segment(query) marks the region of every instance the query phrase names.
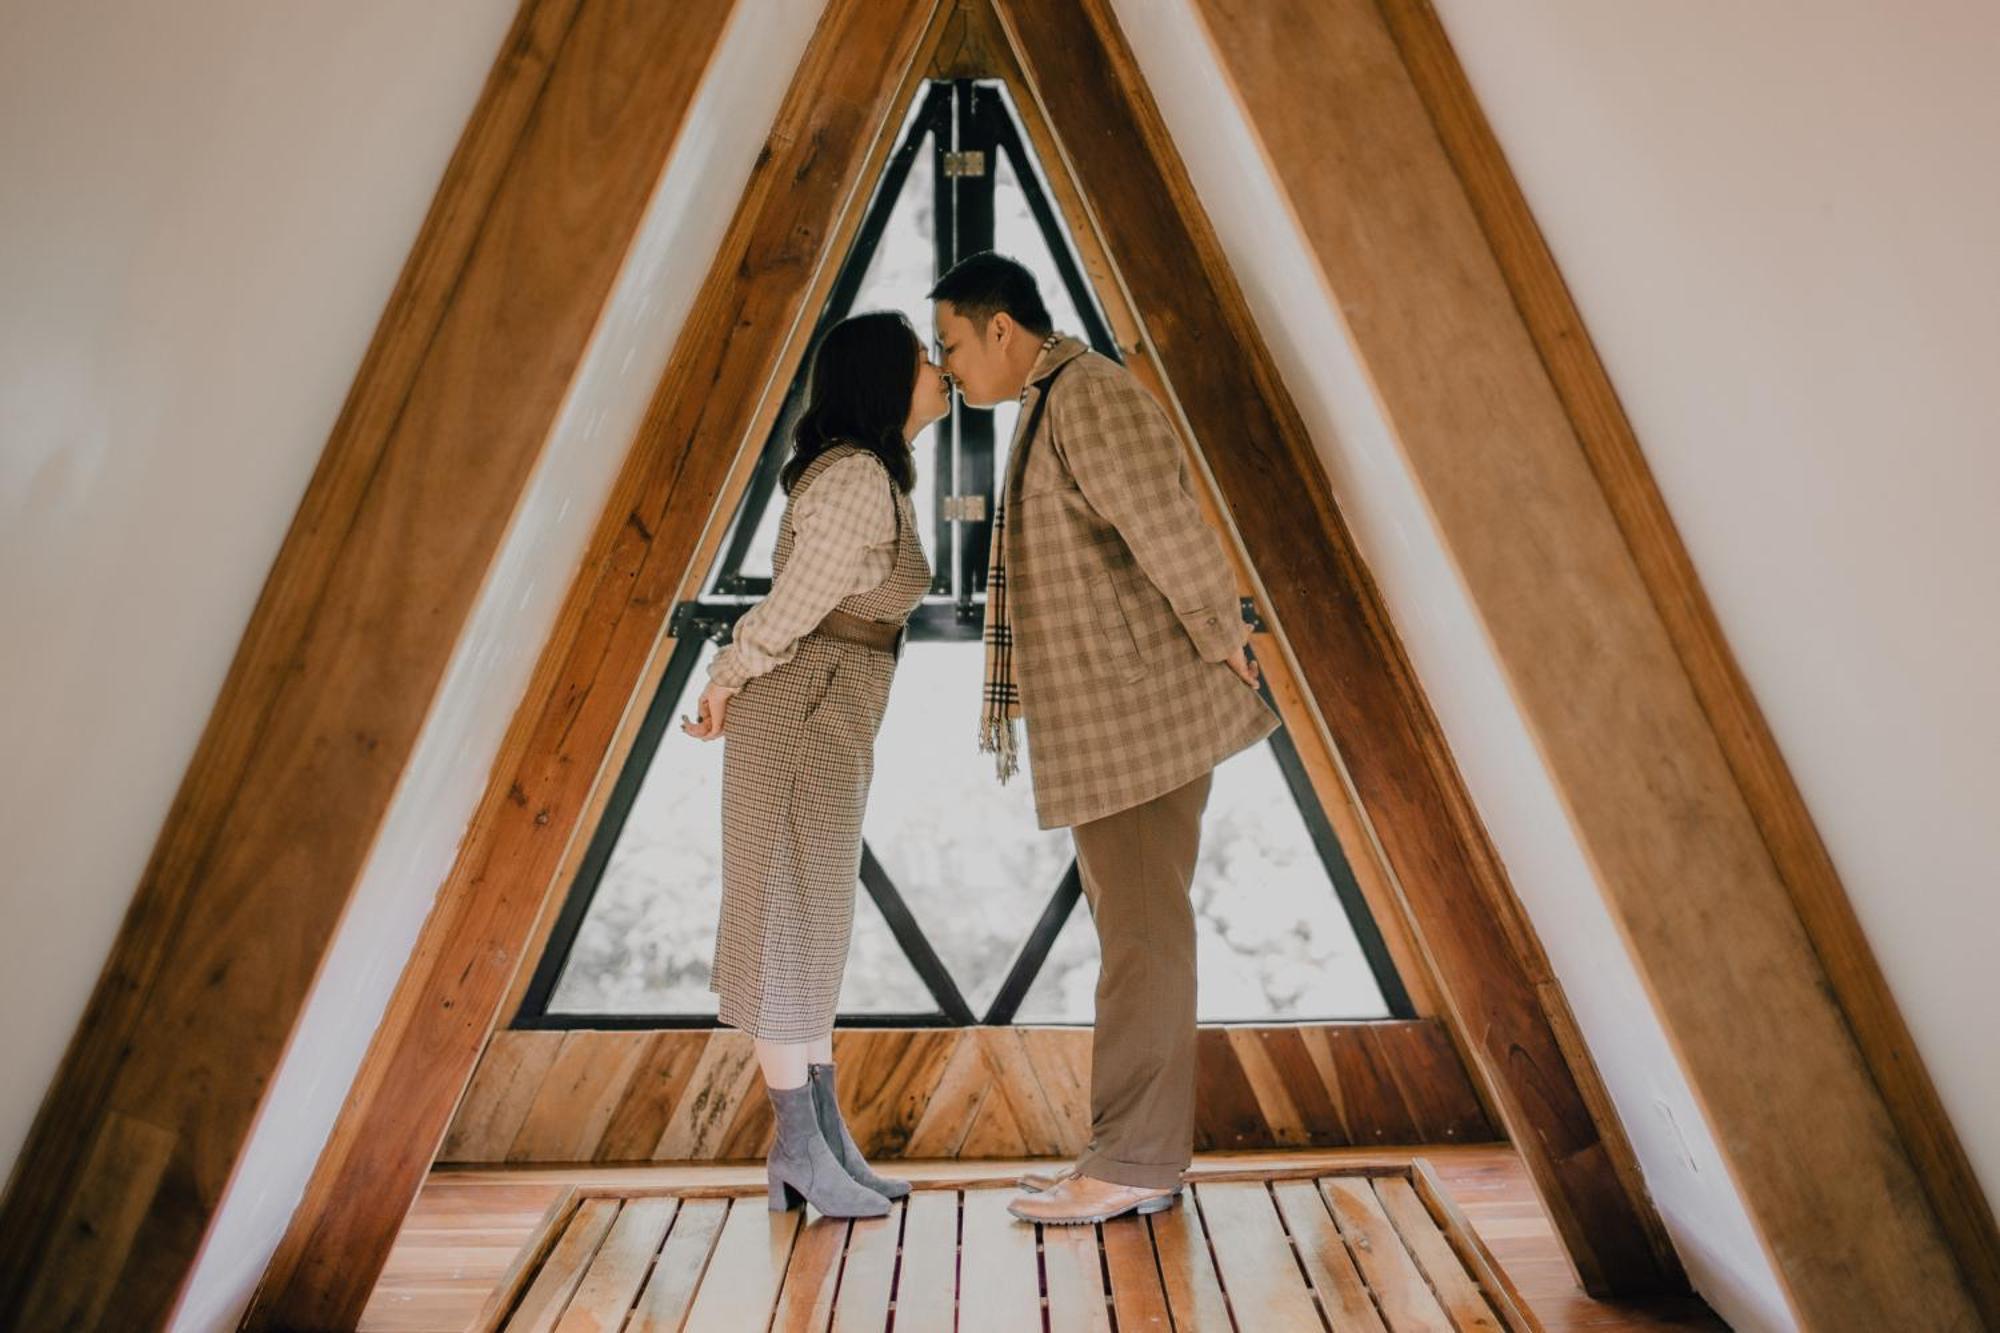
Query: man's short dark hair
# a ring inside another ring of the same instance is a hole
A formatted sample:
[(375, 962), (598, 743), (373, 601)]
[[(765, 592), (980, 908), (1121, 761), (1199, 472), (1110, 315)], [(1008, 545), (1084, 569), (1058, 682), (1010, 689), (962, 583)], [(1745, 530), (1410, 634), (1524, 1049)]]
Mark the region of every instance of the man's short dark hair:
[(1035, 277), (1024, 265), (1009, 257), (990, 251), (969, 256), (951, 268), (928, 293), (933, 301), (949, 301), (959, 315), (969, 318), (982, 329), (994, 315), (1005, 312), (1028, 333), (1043, 337), (1053, 331), (1053, 321), (1041, 297)]

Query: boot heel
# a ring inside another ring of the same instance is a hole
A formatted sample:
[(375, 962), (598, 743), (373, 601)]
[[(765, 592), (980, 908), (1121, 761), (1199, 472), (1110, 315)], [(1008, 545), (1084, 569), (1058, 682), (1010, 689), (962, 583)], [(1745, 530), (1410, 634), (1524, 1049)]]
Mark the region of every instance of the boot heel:
[(769, 1210), (773, 1212), (785, 1212), (797, 1207), (801, 1207), (805, 1202), (804, 1196), (783, 1180), (772, 1178), (767, 1181)]

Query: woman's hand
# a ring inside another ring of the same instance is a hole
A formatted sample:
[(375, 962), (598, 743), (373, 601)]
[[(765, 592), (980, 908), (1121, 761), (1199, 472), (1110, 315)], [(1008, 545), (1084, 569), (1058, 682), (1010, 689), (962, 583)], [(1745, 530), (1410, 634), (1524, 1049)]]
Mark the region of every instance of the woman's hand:
[(692, 720), (683, 714), (682, 725), (684, 733), (701, 740), (713, 740), (723, 735), (728, 701), (739, 690), (711, 683), (705, 688), (698, 701), (698, 718)]

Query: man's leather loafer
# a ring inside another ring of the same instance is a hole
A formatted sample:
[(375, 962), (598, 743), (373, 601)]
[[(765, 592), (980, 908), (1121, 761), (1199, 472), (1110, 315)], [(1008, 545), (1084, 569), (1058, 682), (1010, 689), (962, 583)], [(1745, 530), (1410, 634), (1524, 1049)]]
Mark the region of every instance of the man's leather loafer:
[[(1028, 1193), (1035, 1193), (1045, 1191), (1076, 1175), (1078, 1169), (1072, 1165), (1056, 1171), (1039, 1172), (1035, 1171), (1025, 1172), (1016, 1179), (1016, 1187)], [(1172, 1192), (1178, 1197), (1185, 1186), (1177, 1183)]]
[(1009, 1211), (1021, 1220), (1048, 1225), (1072, 1225), (1101, 1223), (1129, 1213), (1142, 1215), (1161, 1212), (1175, 1205), (1178, 1189), (1123, 1185), (1073, 1173), (1045, 1190), (1021, 1194), (1009, 1203)]

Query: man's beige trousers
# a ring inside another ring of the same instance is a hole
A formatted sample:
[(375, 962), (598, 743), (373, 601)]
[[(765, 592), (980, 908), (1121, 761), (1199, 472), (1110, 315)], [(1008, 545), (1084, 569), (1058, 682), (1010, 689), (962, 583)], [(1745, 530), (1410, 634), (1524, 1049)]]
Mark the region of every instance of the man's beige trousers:
[(1160, 1188), (1176, 1186), (1191, 1159), (1194, 1129), (1196, 1054), (1196, 935), (1190, 891), (1199, 845), (1201, 821), (1213, 781), (1212, 771), (1175, 790), (1136, 806), (1072, 828), (1081, 878), (1101, 943), (1102, 961), (1096, 996), (1091, 1095), (1092, 1141), (1077, 1163), (1083, 1175), (1115, 1183)]

